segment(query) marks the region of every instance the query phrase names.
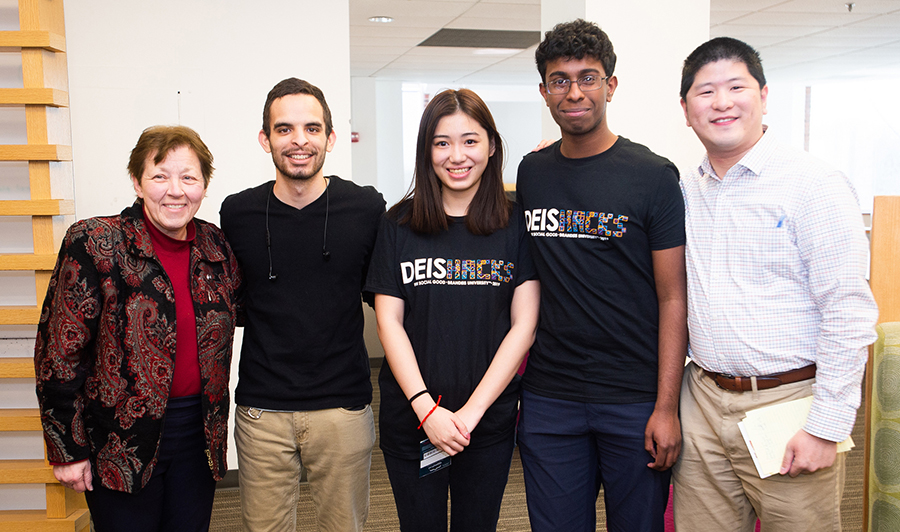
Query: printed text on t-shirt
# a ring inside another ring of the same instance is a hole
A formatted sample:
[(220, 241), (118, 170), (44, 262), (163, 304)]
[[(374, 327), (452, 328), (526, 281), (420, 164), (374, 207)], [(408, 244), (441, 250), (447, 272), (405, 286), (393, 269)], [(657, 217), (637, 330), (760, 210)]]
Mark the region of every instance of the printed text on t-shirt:
[(622, 238), (628, 229), (624, 225), (628, 220), (629, 216), (603, 212), (549, 208), (525, 210), (526, 228), (533, 237), (556, 237), (583, 238), (607, 240), (611, 238)]
[(414, 286), (429, 284), (464, 285), (489, 285), (498, 286), (502, 283), (509, 283), (513, 277), (514, 263), (495, 259), (464, 259), (430, 258), (419, 258), (409, 261), (401, 262), (400, 266), (403, 284), (414, 282)]

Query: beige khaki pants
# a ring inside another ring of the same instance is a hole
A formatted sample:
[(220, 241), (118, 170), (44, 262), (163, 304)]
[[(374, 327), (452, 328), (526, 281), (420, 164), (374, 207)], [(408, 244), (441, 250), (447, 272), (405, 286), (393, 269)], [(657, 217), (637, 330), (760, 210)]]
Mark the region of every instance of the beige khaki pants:
[(375, 439), (373, 413), (369, 406), (362, 410), (352, 411), (341, 408), (298, 412), (273, 412), (238, 406), (235, 415), (235, 438), (237, 447), (242, 516), (245, 530), (253, 532), (295, 532), (301, 468), (305, 468), (317, 516), (317, 530), (324, 532), (341, 532), (362, 531), (368, 513), (371, 454)]
[(692, 363), (685, 369), (680, 404), (683, 439), (682, 453), (673, 470), (675, 527), (678, 532), (752, 532), (758, 516), (764, 532), (820, 532), (841, 530), (840, 506), (844, 482), (844, 453), (839, 453), (833, 466), (812, 474), (795, 477), (776, 475), (761, 480), (737, 425), (745, 416), (745, 411), (812, 395), (814, 379), (794, 383), (756, 392), (732, 392), (722, 389), (696, 365)]

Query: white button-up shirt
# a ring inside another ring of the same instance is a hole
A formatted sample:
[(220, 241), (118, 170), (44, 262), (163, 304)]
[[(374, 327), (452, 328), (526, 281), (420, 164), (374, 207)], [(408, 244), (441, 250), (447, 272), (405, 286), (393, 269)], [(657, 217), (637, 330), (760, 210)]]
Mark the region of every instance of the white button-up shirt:
[(832, 441), (843, 441), (852, 430), (860, 400), (861, 378), (867, 358), (866, 346), (874, 341), (877, 308), (865, 277), (868, 247), (855, 191), (843, 174), (828, 169), (806, 153), (779, 145), (771, 134), (764, 134), (754, 147), (720, 179), (706, 158), (681, 181), (686, 205), (686, 254), (689, 302), (690, 357), (706, 370), (740, 376), (760, 376), (792, 370), (815, 363), (817, 371), (813, 405), (804, 429), (811, 434)]

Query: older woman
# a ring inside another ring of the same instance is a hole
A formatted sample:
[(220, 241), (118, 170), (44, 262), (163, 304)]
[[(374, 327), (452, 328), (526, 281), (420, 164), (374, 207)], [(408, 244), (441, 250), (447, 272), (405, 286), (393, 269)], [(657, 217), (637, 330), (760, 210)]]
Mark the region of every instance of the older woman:
[(92, 218), (75, 223), (66, 234), (42, 309), (35, 350), (37, 390), (48, 455), (56, 477), (65, 486), (86, 494), (97, 532), (108, 530), (208, 530), (215, 486), (226, 471), (225, 456), (229, 404), (228, 381), (236, 313), (235, 292), (241, 279), (236, 260), (219, 227), (194, 218), (213, 172), (212, 156), (196, 132), (188, 128), (159, 126), (145, 129), (132, 152), (128, 168), (138, 199), (117, 216)]

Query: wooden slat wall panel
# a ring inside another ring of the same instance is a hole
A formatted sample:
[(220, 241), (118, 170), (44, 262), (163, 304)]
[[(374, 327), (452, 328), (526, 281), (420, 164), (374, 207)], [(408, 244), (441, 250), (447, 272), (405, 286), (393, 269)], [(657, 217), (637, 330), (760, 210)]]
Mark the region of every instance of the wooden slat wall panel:
[[(40, 199), (34, 199), (30, 200), (10, 200), (0, 201), (0, 216), (53, 216), (74, 214), (74, 200)], [(36, 247), (35, 252), (39, 253)]]
[(39, 410), (36, 408), (17, 408), (15, 409), (0, 409), (0, 431), (18, 432), (25, 431), (42, 431)]
[(34, 378), (34, 364), (33, 359), (22, 357), (6, 357), (0, 359), (0, 378)]
[[(0, 31), (0, 52), (21, 52), (23, 88), (0, 88), (0, 107), (24, 107), (27, 145), (0, 145), (0, 161), (28, 161), (30, 200), (0, 200), (0, 216), (31, 216), (33, 253), (0, 254), (0, 271), (33, 271), (38, 305), (43, 300), (55, 262), (61, 233), (55, 229), (67, 219), (59, 217), (74, 215), (74, 199), (54, 196), (54, 184), (51, 174), (58, 174), (56, 166), (72, 159), (71, 147), (67, 146), (70, 136), (68, 125), (50, 117), (48, 107), (68, 107), (68, 87), (64, 21), (62, 0), (19, 0), (19, 31)], [(29, 531), (50, 530), (80, 531), (89, 529), (89, 518), (83, 496), (61, 486), (53, 477), (52, 468), (46, 460), (0, 460), (0, 484), (45, 484), (46, 511), (0, 511), (0, 529)], [(40, 416), (36, 408), (4, 408), (0, 404), (0, 431), (41, 431)], [(0, 387), (4, 386), (4, 379), (34, 379), (33, 359), (29, 357), (0, 358)], [(38, 306), (0, 306), (0, 325), (32, 325), (38, 322), (40, 311)], [(60, 194), (71, 195), (69, 184), (63, 184)]]
[[(34, 325), (38, 324), (40, 315), (40, 308), (36, 307), (20, 306), (0, 306), (0, 325)], [(43, 293), (38, 301), (43, 301)], [(43, 292), (46, 293), (46, 286)]]
[(52, 52), (65, 52), (65, 36), (47, 31), (0, 31), (0, 48), (37, 48), (46, 50)]
[(45, 254), (0, 254), (0, 270), (7, 271), (50, 271), (54, 269), (57, 258), (57, 254), (53, 253)]
[(871, 265), (870, 284), (879, 307), (879, 322), (893, 322), (900, 321), (900, 196), (879, 196), (874, 198), (871, 238)]
[[(68, 161), (72, 159), (71, 147), (67, 146), (44, 144), (29, 144), (25, 145), (0, 145), (0, 161)], [(30, 114), (27, 108), (34, 107), (30, 105), (26, 107), (26, 115)]]
[(40, 105), (54, 107), (68, 107), (68, 95), (65, 91), (49, 88), (0, 88), (0, 106), (5, 106)]

